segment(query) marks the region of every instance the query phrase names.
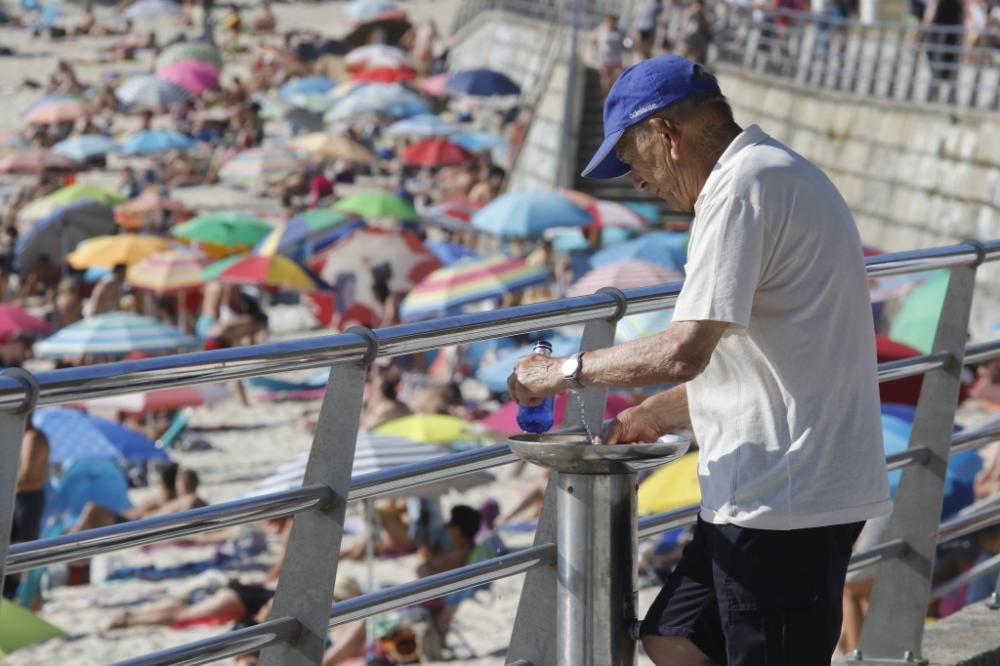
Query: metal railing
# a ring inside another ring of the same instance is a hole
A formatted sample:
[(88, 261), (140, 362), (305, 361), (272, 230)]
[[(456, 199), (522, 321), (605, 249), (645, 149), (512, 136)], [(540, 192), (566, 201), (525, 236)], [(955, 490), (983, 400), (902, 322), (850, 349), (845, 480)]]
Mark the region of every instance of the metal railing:
[[(508, 657), (538, 666), (558, 662), (550, 647), (557, 628), (550, 597), (555, 584), (554, 555), (557, 543), (551, 506), (545, 503), (533, 547), (331, 605), (346, 502), (397, 492), (511, 462), (514, 458), (507, 445), (497, 445), (350, 479), (366, 367), (376, 359), (584, 323), (582, 349), (612, 345), (619, 317), (673, 307), (681, 282), (621, 292), (612, 289), (592, 295), (376, 330), (356, 329), (343, 334), (31, 374), (19, 371), (0, 374), (0, 441), (5, 442), (0, 467), (0, 575), (276, 516), (296, 515), (270, 620), (256, 626), (120, 662), (134, 665), (204, 663), (249, 651), (262, 650), (262, 664), (318, 664), (328, 627), (369, 616), (527, 571)], [(332, 370), (301, 488), (8, 547), (14, 485), (25, 413), (34, 406), (326, 366)], [(925, 375), (909, 449), (890, 457), (891, 466), (903, 469), (895, 509), (885, 542), (854, 556), (851, 567), (879, 565), (871, 609), (862, 644), (866, 656), (885, 658), (919, 652), (924, 608), (931, 594), (930, 570), (919, 563), (933, 563), (935, 544), (1000, 523), (1000, 505), (989, 506), (938, 525), (926, 520), (940, 511), (944, 479), (942, 463), (950, 453), (979, 447), (1000, 436), (1000, 421), (953, 436), (952, 431), (961, 364), (1000, 357), (1000, 340), (964, 347), (976, 268), (984, 261), (1000, 261), (1000, 239), (885, 255), (866, 260), (870, 277), (948, 268), (951, 276), (933, 350), (929, 354), (879, 366), (879, 381)], [(637, 532), (641, 538), (694, 522), (697, 506), (638, 519)], [(604, 395), (587, 388), (582, 399), (589, 405)]]

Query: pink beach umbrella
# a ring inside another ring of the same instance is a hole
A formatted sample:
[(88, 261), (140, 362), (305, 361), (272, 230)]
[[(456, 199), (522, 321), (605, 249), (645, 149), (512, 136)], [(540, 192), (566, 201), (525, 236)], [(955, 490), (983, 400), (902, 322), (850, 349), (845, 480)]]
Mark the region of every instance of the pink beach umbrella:
[(157, 71), (157, 76), (167, 80), (185, 89), (193, 95), (200, 95), (207, 90), (218, 88), (219, 83), (220, 71), (214, 64), (193, 60), (185, 60), (165, 66)]

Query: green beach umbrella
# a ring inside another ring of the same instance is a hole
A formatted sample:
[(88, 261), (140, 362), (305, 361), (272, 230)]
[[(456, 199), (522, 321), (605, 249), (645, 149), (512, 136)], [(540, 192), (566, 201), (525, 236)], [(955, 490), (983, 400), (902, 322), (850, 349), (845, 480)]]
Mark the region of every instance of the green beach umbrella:
[(197, 61), (211, 64), (220, 69), (223, 67), (223, 61), (219, 51), (215, 46), (203, 41), (194, 41), (192, 42), (179, 42), (164, 49), (157, 59), (157, 68), (162, 68), (183, 61)]
[(212, 263), (207, 266), (203, 269), (201, 274), (203, 279), (207, 281), (219, 279), (221, 273), (234, 264), (246, 258), (250, 255), (244, 253), (231, 256)]
[(53, 638), (68, 636), (64, 631), (50, 624), (34, 613), (6, 599), (0, 599), (0, 656), (6, 656), (18, 649)]
[(237, 212), (216, 212), (199, 216), (174, 227), (170, 232), (176, 237), (188, 240), (228, 247), (251, 247), (255, 245), (272, 231), (273, 226), (262, 219), (253, 215)]
[(123, 202), (125, 198), (113, 191), (103, 187), (89, 184), (74, 184), (60, 189), (45, 197), (36, 200), (21, 210), (18, 217), (22, 221), (32, 221), (47, 216), (57, 209), (82, 200), (89, 200), (112, 207)]
[(419, 221), (420, 217), (412, 205), (408, 202), (394, 194), (387, 192), (373, 191), (352, 195), (339, 200), (332, 206), (332, 210), (356, 215), (368, 220), (391, 219), (406, 221)]
[(951, 272), (945, 270), (936, 272), (922, 284), (912, 290), (893, 320), (888, 336), (898, 342), (906, 344), (925, 353), (931, 353), (938, 323), (949, 281)]

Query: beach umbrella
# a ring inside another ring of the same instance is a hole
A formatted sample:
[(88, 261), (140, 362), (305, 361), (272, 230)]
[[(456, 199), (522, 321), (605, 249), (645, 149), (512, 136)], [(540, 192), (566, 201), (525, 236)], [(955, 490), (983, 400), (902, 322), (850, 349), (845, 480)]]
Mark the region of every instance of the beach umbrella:
[[(516, 422), (519, 405), (512, 401), (505, 403), (493, 413), (478, 422), (490, 432), (495, 432), (505, 435), (513, 435), (523, 432)], [(618, 393), (609, 393), (605, 405), (603, 419), (613, 418), (627, 408), (632, 407), (634, 403), (624, 396)], [(563, 424), (568, 403), (568, 395), (564, 393), (556, 396), (553, 409), (555, 427)]]
[(152, 411), (164, 411), (211, 404), (228, 399), (233, 393), (223, 384), (212, 383), (193, 386), (176, 387), (140, 393), (133, 393), (89, 399), (79, 403), (84, 409), (113, 410), (136, 414)]
[(645, 313), (628, 315), (619, 320), (615, 334), (615, 343), (619, 344), (640, 338), (663, 332), (672, 322), (673, 309), (669, 309)]
[(400, 160), (405, 164), (413, 166), (436, 167), (464, 164), (476, 159), (476, 155), (466, 150), (460, 146), (443, 138), (432, 138), (409, 145), (400, 152)]
[(585, 210), (556, 193), (540, 191), (509, 193), (501, 195), (473, 215), (472, 226), (481, 231), (504, 238), (516, 238), (541, 237), (546, 228), (584, 226), (591, 222), (591, 215)]
[(136, 461), (151, 460), (169, 461), (169, 456), (146, 436), (112, 421), (85, 413), (79, 410), (65, 407), (47, 407), (34, 410), (32, 416), (33, 425), (45, 434), (50, 442), (49, 463), (64, 463), (71, 460), (88, 458), (111, 459), (123, 459)]
[(599, 199), (575, 190), (564, 189), (559, 192), (578, 205), (589, 211), (593, 217), (593, 224), (603, 227), (613, 227), (635, 229), (641, 229), (649, 226), (648, 220), (632, 209), (627, 206), (617, 202)]
[(133, 351), (152, 352), (173, 352), (183, 349), (191, 349), (198, 346), (198, 341), (185, 333), (152, 317), (127, 312), (115, 311), (89, 317), (66, 327), (35, 345), (35, 352), (39, 357), (96, 356), (123, 356)]
[(77, 95), (55, 94), (46, 97), (32, 105), (24, 114), (24, 121), (29, 124), (48, 124), (68, 122), (75, 122), (92, 114), (94, 110), (86, 99)]
[(110, 206), (88, 200), (82, 200), (67, 205), (36, 221), (18, 242), (15, 249), (16, 261), (19, 270), (23, 275), (32, 270), (42, 255), (46, 255), (58, 265), (66, 254), (83, 241), (96, 236), (113, 234), (117, 229)]
[(231, 248), (236, 247), (253, 247), (273, 230), (273, 226), (265, 221), (253, 215), (236, 212), (214, 212), (198, 216), (173, 228), (170, 234), (182, 239)]
[(251, 255), (236, 258), (217, 274), (217, 279), (223, 282), (234, 284), (254, 285), (302, 291), (311, 291), (318, 288), (317, 282), (298, 264), (292, 260), (281, 255), (271, 255), (263, 256)]
[(438, 259), (445, 266), (451, 266), (464, 260), (478, 260), (482, 258), (478, 253), (467, 247), (453, 242), (443, 241), (425, 241), (426, 246)]
[(134, 230), (145, 229), (158, 229), (187, 220), (194, 217), (195, 213), (182, 202), (156, 192), (150, 192), (115, 206), (114, 215), (116, 221), (121, 227)]
[(311, 238), (317, 238), (325, 232), (340, 226), (352, 219), (348, 215), (327, 209), (312, 209), (294, 216), (285, 223), (277, 225), (254, 249), (254, 254), (263, 256), (277, 254), (282, 250), (305, 242)]
[(129, 267), (127, 274), (127, 281), (133, 288), (146, 290), (158, 294), (174, 293), (200, 287), (203, 283), (202, 270), (208, 263), (207, 257), (201, 253), (185, 249), (172, 249), (151, 254)]
[(140, 131), (128, 138), (121, 146), (121, 153), (127, 155), (148, 155), (178, 150), (187, 150), (195, 146), (195, 141), (188, 136), (172, 130), (156, 129)]
[(497, 135), (487, 132), (459, 132), (450, 136), (449, 139), (469, 151), (479, 153), (489, 151), (499, 147), (507, 145), (506, 141)]
[(485, 259), (461, 261), (453, 266), (436, 270), (417, 284), (403, 300), (401, 306), (401, 316), (408, 320), (424, 319), (457, 313), (462, 306), (481, 301), (501, 298), (506, 294), (518, 292), (532, 286), (547, 283), (550, 278), (547, 268), (530, 266), (523, 261), (512, 257), (499, 256)]
[(121, 234), (92, 239), (82, 244), (66, 257), (71, 266), (79, 270), (95, 267), (101, 267), (110, 269), (119, 264), (134, 265), (151, 254), (169, 249), (171, 245), (171, 240), (159, 236), (132, 234)]
[(520, 87), (504, 73), (488, 68), (473, 68), (453, 74), (448, 78), (445, 88), (448, 93), (459, 95), (482, 96), (502, 96), (519, 95), (521, 91)]
[(5, 342), (11, 337), (21, 333), (48, 333), (51, 327), (48, 323), (26, 312), (21, 307), (5, 303), (0, 303), (0, 342)]
[(450, 230), (457, 231), (469, 229), (472, 216), (483, 206), (479, 203), (465, 198), (446, 201), (426, 209), (423, 213), (423, 218), (425, 222)]
[(107, 188), (91, 184), (81, 183), (77, 183), (64, 187), (40, 199), (34, 201), (19, 212), (18, 217), (21, 222), (32, 221), (48, 216), (58, 209), (73, 203), (81, 201), (91, 201), (109, 206), (113, 206), (124, 201), (124, 197), (118, 193)]
[(380, 15), (398, 10), (397, 5), (389, 0), (353, 0), (344, 6), (344, 12), (356, 20), (368, 20)]
[(449, 76), (446, 72), (421, 79), (417, 83), (418, 88), (424, 93), (433, 97), (444, 97), (448, 95), (446, 87)]
[(648, 222), (652, 224), (658, 224), (662, 219), (662, 212), (659, 205), (650, 201), (639, 201), (631, 200), (624, 203), (624, 205), (640, 215)]
[(291, 147), (309, 154), (313, 158), (323, 160), (347, 160), (357, 164), (368, 165), (374, 164), (378, 161), (376, 155), (363, 145), (344, 136), (329, 134), (322, 132), (317, 132), (297, 136), (288, 143)]
[(116, 89), (115, 94), (119, 101), (128, 106), (159, 108), (182, 103), (191, 99), (192, 95), (188, 90), (164, 78), (151, 74), (130, 77)]
[(336, 211), (356, 215), (370, 221), (381, 220), (419, 221), (420, 217), (411, 203), (392, 193), (380, 191), (372, 191), (352, 195), (339, 200), (331, 208)]
[(242, 151), (223, 165), (219, 173), (221, 179), (231, 182), (245, 183), (252, 182), (275, 183), (280, 181), (292, 173), (302, 171), (306, 164), (293, 152), (285, 148), (273, 147), (259, 147)]
[(223, 66), (223, 60), (217, 47), (205, 41), (185, 41), (176, 43), (167, 47), (162, 51), (157, 59), (157, 68), (161, 69), (177, 63), (188, 61), (196, 61), (211, 64), (220, 71)]
[(228, 256), (213, 262), (204, 268), (201, 272), (202, 281), (210, 281), (217, 280), (222, 272), (230, 266), (250, 255), (242, 253), (236, 255)]
[(4, 598), (0, 598), (0, 616), (3, 620), (0, 624), (0, 656), (7, 656), (21, 648), (43, 642), (52, 638), (67, 638), (66, 632), (51, 624), (38, 615), (14, 602)]
[(688, 234), (684, 232), (661, 231), (645, 234), (633, 239), (602, 250), (594, 254), (590, 260), (591, 267), (599, 267), (629, 259), (646, 261), (659, 264), (675, 272), (683, 272), (687, 254)]
[(184, 60), (158, 68), (156, 75), (185, 89), (193, 95), (200, 95), (206, 91), (218, 88), (221, 68), (211, 63), (194, 60)]
[(78, 162), (85, 162), (95, 158), (100, 157), (117, 150), (117, 143), (110, 137), (100, 134), (87, 134), (70, 138), (57, 143), (52, 148), (52, 152)]
[(138, 0), (125, 11), (125, 17), (134, 21), (151, 18), (155, 18), (173, 16), (179, 16), (181, 13), (181, 6), (172, 0)]
[(892, 321), (889, 331), (889, 337), (896, 341), (909, 345), (925, 354), (931, 352), (951, 273), (943, 270), (937, 271), (920, 285), (912, 290), (903, 302), (898, 312)]
[[(568, 228), (566, 229), (553, 229), (546, 232), (545, 237), (551, 239), (554, 251), (563, 253), (584, 252), (592, 249), (589, 241), (580, 228)], [(605, 248), (627, 240), (631, 237), (630, 230), (613, 227), (600, 228), (601, 247)]]
[(430, 112), (429, 106), (422, 98), (397, 83), (369, 83), (353, 88), (349, 93), (338, 99), (324, 116), (324, 120), (331, 122), (350, 119), (359, 115), (372, 114), (403, 117)]
[[(476, 379), (484, 384), (491, 392), (502, 393), (507, 391), (507, 379), (513, 371), (518, 359), (534, 353), (534, 343), (519, 347), (495, 361), (479, 368), (475, 375)], [(579, 352), (580, 340), (562, 335), (556, 335), (549, 339), (553, 347), (552, 356), (567, 356)]]
[(637, 509), (639, 514), (646, 515), (669, 511), (699, 503), (701, 499), (698, 470), (698, 452), (691, 452), (661, 467), (640, 483), (637, 496)]
[(314, 131), (321, 131), (323, 127), (322, 114), (331, 107), (334, 102), (328, 94), (316, 93), (301, 93), (293, 95), (284, 101), (287, 107), (280, 107), (274, 104), (265, 110), (262, 108), (262, 117), (266, 119), (278, 119), (283, 118), (303, 129)]
[(683, 275), (679, 273), (668, 269), (658, 264), (641, 260), (625, 260), (593, 269), (585, 274), (568, 289), (567, 296), (573, 297), (592, 294), (603, 287), (614, 287), (622, 290), (648, 286), (683, 280)]
[(352, 74), (351, 79), (357, 81), (366, 82), (389, 83), (415, 80), (417, 75), (414, 69), (406, 67), (383, 67), (381, 68), (365, 69)]
[(317, 75), (296, 78), (291, 80), (282, 85), (278, 90), (278, 94), (279, 98), (288, 101), (299, 95), (325, 94), (332, 90), (337, 85), (336, 82), (326, 77)]
[(384, 44), (369, 44), (352, 50), (344, 56), (345, 67), (350, 71), (357, 71), (365, 69), (380, 68), (413, 67), (414, 64), (408, 53), (397, 47)]
[(50, 150), (34, 148), (29, 150), (0, 157), (0, 173), (9, 174), (21, 173), (26, 174), (40, 174), (47, 171), (55, 171), (70, 172), (79, 170), (81, 167), (79, 163), (70, 158)]
[(397, 436), (418, 442), (440, 445), (463, 441), (477, 441), (485, 438), (487, 434), (479, 424), (470, 422), (458, 417), (443, 414), (419, 413), (388, 421), (374, 430), (374, 434)]
[(396, 136), (408, 136), (429, 137), (446, 136), (458, 132), (462, 129), (460, 125), (448, 122), (436, 115), (428, 113), (415, 115), (395, 122), (387, 128), (387, 133)]

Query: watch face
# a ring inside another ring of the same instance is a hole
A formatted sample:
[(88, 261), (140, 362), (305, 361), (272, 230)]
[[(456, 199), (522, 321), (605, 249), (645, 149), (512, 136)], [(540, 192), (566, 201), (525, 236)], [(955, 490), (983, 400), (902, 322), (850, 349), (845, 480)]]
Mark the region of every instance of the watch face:
[(561, 368), (563, 376), (567, 378), (573, 377), (577, 374), (580, 362), (578, 356), (575, 355), (565, 360)]

